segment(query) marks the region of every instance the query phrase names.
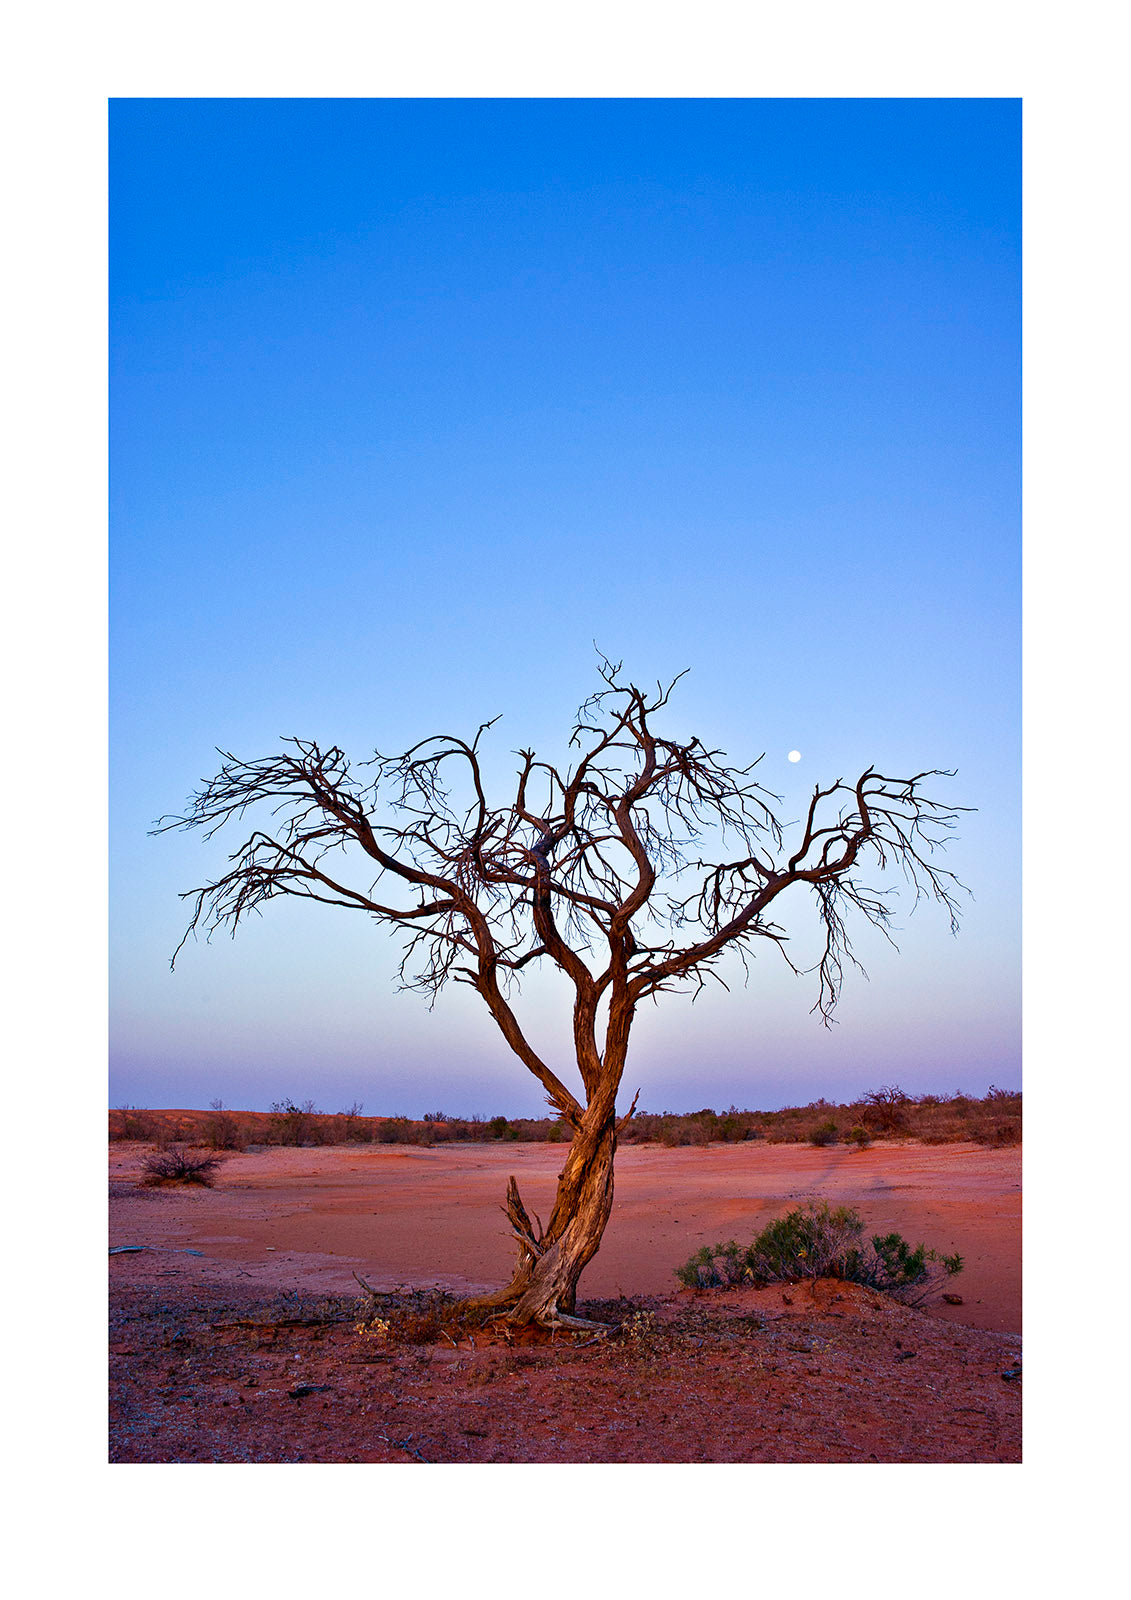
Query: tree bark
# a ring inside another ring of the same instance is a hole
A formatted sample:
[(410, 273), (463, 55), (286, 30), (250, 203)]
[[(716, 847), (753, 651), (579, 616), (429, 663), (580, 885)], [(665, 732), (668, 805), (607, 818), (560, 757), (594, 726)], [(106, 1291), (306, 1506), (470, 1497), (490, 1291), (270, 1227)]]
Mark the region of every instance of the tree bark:
[(471, 1309), (493, 1309), (511, 1325), (537, 1324), (549, 1328), (593, 1329), (602, 1326), (575, 1315), (577, 1285), (582, 1271), (597, 1251), (612, 1209), (616, 1122), (613, 1106), (591, 1107), (576, 1132), (558, 1182), (554, 1208), (545, 1229), (526, 1212), (515, 1178), (511, 1176), (504, 1207), (520, 1250), (513, 1279), (504, 1289), (468, 1302)]

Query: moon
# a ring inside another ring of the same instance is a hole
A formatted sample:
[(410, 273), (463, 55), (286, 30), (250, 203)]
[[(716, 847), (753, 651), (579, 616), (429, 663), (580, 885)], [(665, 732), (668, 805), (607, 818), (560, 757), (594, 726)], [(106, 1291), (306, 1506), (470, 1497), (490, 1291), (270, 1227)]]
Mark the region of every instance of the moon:
[(792, 763), (798, 763), (801, 759), (801, 752), (795, 749), (788, 752), (788, 760)]

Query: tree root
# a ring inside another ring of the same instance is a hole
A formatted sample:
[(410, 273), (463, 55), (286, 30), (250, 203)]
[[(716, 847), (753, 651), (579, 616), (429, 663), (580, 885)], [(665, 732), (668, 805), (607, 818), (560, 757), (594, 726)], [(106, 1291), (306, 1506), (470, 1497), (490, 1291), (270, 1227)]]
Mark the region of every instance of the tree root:
[(525, 1328), (537, 1328), (550, 1333), (561, 1332), (586, 1333), (603, 1338), (614, 1330), (614, 1325), (606, 1324), (563, 1311), (552, 1301), (543, 1307), (518, 1317), (514, 1314), (529, 1286), (516, 1287), (512, 1285), (493, 1293), (459, 1301), (451, 1309), (451, 1324), (456, 1325), (473, 1321), (482, 1327), (500, 1332), (507, 1336), (512, 1332)]
[[(582, 1317), (560, 1306), (562, 1299), (572, 1308), (573, 1290), (567, 1266), (561, 1260), (561, 1241), (556, 1235), (547, 1233), (537, 1213), (530, 1214), (522, 1201), (515, 1177), (511, 1175), (502, 1209), (508, 1220), (511, 1233), (519, 1245), (519, 1261), (512, 1281), (502, 1289), (458, 1301), (443, 1313), (443, 1320), (454, 1328), (474, 1324), (496, 1327), (508, 1337), (512, 1329), (537, 1328), (550, 1332), (585, 1333), (601, 1339), (613, 1331), (613, 1326)], [(362, 1289), (379, 1300), (389, 1298), (371, 1286), (355, 1271), (353, 1275)]]
[(518, 1320), (505, 1313), (498, 1313), (484, 1323), (484, 1327), (495, 1327), (506, 1336), (516, 1329), (537, 1329), (552, 1335), (560, 1332), (587, 1333), (596, 1338), (604, 1338), (616, 1330), (614, 1326), (552, 1309)]
[(614, 1325), (608, 1324), (558, 1311), (551, 1314), (553, 1318), (544, 1324), (553, 1331), (562, 1330), (573, 1332), (587, 1332), (599, 1337), (605, 1337), (614, 1331)]

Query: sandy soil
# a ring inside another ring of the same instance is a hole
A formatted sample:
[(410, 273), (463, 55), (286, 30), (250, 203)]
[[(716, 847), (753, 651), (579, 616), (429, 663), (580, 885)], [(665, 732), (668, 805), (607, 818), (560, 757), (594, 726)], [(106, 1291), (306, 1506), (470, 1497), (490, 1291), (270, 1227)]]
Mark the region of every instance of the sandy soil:
[[(117, 1195), (112, 1204), (110, 1243), (198, 1249), (204, 1257), (162, 1262), (118, 1259), (115, 1269), (131, 1275), (176, 1271), (193, 1283), (223, 1278), (234, 1269), (267, 1289), (289, 1287), (338, 1292), (355, 1288), (354, 1271), (379, 1287), (432, 1284), (460, 1292), (500, 1283), (508, 1276), (513, 1252), (500, 1206), (509, 1174), (515, 1173), (527, 1207), (548, 1216), (565, 1146), (496, 1144), (273, 1149), (228, 1156), (215, 1189), (135, 1190)], [(582, 1294), (599, 1297), (666, 1294), (677, 1287), (672, 1270), (701, 1245), (734, 1237), (745, 1243), (774, 1214), (810, 1197), (856, 1206), (868, 1226), (963, 1255), (967, 1267), (954, 1285), (965, 1304), (937, 1309), (947, 1319), (998, 1331), (1021, 1332), (1020, 1242), (1021, 1150), (993, 1150), (975, 1145), (875, 1146), (863, 1151), (749, 1143), (701, 1148), (623, 1147), (618, 1153), (615, 1209), (599, 1253), (582, 1280)], [(136, 1184), (145, 1150), (134, 1144), (111, 1146), (110, 1178), (119, 1185)]]
[[(119, 1461), (1011, 1461), (1020, 1454), (1020, 1150), (887, 1144), (862, 1151), (753, 1143), (703, 1148), (624, 1147), (618, 1154), (617, 1201), (602, 1250), (583, 1278), (580, 1295), (628, 1328), (612, 1340), (512, 1348), (483, 1339), (426, 1347), (388, 1347), (358, 1336), (348, 1315), (318, 1308), (325, 1297), (357, 1295), (356, 1271), (375, 1287), (436, 1286), (462, 1293), (504, 1280), (512, 1257), (499, 1204), (512, 1171), (528, 1206), (546, 1216), (564, 1146), (510, 1144), (261, 1150), (227, 1158), (215, 1189), (138, 1189), (144, 1148), (110, 1147), (110, 1248), (141, 1247), (111, 1256), (111, 1459)], [(916, 1311), (844, 1284), (697, 1295), (678, 1290), (672, 1269), (702, 1243), (749, 1238), (772, 1215), (808, 1197), (855, 1205), (871, 1230), (893, 1230), (966, 1258), (966, 1271), (948, 1286), (963, 1302)]]

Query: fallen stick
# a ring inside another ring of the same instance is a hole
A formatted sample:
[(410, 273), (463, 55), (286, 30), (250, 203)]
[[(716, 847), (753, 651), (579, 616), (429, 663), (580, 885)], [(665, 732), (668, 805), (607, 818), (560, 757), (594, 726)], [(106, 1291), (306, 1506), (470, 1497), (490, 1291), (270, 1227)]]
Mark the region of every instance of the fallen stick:
[(384, 1434), (377, 1434), (377, 1438), (393, 1447), (404, 1450), (424, 1464), (432, 1464), (410, 1444), (411, 1434), (403, 1440), (395, 1440)]

